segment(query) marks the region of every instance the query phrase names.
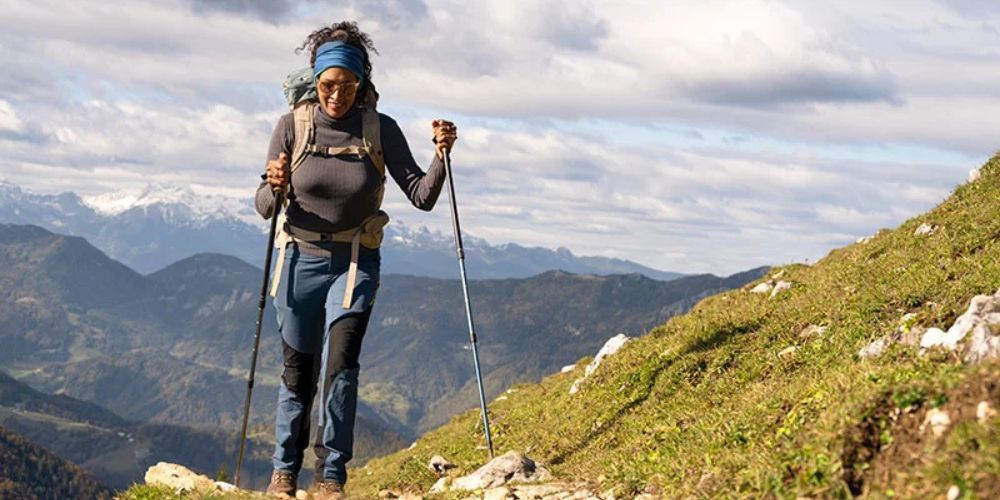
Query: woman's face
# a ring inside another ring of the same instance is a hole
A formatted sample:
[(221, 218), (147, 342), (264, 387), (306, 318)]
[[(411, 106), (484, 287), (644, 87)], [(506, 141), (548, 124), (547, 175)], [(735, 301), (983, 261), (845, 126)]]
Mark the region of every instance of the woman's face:
[(355, 100), (359, 84), (358, 78), (346, 68), (332, 67), (323, 71), (317, 79), (317, 93), (319, 101), (328, 115), (334, 118), (340, 118), (350, 110)]

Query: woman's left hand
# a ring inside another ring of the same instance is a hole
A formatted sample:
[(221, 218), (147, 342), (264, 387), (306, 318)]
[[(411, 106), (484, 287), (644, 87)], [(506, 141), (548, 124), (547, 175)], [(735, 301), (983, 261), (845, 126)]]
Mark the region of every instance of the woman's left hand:
[(436, 152), (439, 158), (443, 159), (446, 151), (450, 151), (452, 147), (457, 139), (457, 128), (454, 123), (443, 119), (432, 120), (432, 125), (434, 137), (434, 141), (436, 144)]

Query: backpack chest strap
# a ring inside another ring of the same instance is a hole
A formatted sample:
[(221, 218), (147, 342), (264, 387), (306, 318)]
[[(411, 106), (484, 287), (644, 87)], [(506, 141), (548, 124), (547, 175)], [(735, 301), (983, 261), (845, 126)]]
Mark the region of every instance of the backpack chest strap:
[(352, 145), (353, 146), (337, 147), (318, 146), (315, 144), (307, 144), (304, 149), (304, 153), (315, 154), (319, 154), (328, 156), (349, 155), (353, 155), (362, 158), (368, 153), (367, 147)]

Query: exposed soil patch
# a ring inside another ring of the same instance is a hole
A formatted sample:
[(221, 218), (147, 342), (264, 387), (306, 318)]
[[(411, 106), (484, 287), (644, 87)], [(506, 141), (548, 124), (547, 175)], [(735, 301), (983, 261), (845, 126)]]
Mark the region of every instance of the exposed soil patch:
[[(907, 490), (915, 474), (928, 470), (929, 465), (946, 450), (949, 435), (955, 427), (963, 423), (978, 423), (977, 408), (982, 401), (986, 401), (994, 408), (1000, 407), (1000, 370), (995, 369), (974, 374), (943, 395), (933, 395), (905, 409), (899, 409), (897, 401), (887, 394), (877, 399), (870, 415), (846, 432), (844, 448), (842, 452), (843, 478), (853, 494), (859, 495), (892, 489), (899, 493)], [(1000, 490), (1000, 477), (984, 475), (968, 486), (980, 495), (991, 495)], [(950, 423), (936, 437), (928, 418), (928, 412), (934, 412), (939, 411), (947, 414)], [(950, 485), (943, 484), (942, 492)], [(950, 450), (961, 455), (962, 451)]]
[(882, 435), (889, 428), (896, 413), (896, 409), (891, 398), (891, 394), (887, 394), (881, 396), (870, 406), (871, 410), (858, 424), (846, 430), (844, 438), (845, 443), (841, 455), (843, 470), (843, 478), (853, 495), (859, 495), (863, 492), (868, 470), (870, 466), (882, 449)]

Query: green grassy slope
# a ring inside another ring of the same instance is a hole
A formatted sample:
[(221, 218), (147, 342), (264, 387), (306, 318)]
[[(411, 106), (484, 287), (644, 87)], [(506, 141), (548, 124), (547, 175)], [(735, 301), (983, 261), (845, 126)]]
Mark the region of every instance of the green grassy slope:
[[(621, 494), (646, 490), (674, 497), (688, 495), (780, 496), (809, 495), (942, 496), (952, 484), (973, 495), (986, 496), (1000, 489), (1000, 422), (977, 423), (975, 405), (985, 399), (1000, 408), (1000, 366), (995, 360), (975, 366), (964, 365), (952, 354), (920, 355), (914, 347), (896, 346), (877, 360), (861, 361), (855, 353), (870, 341), (894, 330), (903, 313), (917, 313), (920, 325), (949, 327), (975, 294), (994, 293), (1000, 285), (1000, 155), (985, 164), (981, 181), (959, 187), (953, 196), (928, 213), (908, 221), (895, 231), (883, 231), (870, 241), (835, 250), (813, 266), (791, 265), (781, 269), (794, 288), (774, 298), (737, 289), (703, 300), (692, 312), (669, 321), (607, 361), (578, 395), (568, 396), (568, 387), (583, 370), (551, 376), (537, 384), (523, 386), (490, 406), (497, 451), (520, 450), (547, 464), (558, 478), (599, 482), (602, 491), (612, 488)], [(442, 454), (469, 472), (484, 462), (483, 434), (476, 411), (469, 411), (420, 439), (415, 447), (374, 461), (353, 473), (350, 489), (361, 498), (375, 497), (382, 487), (427, 490), (435, 479), (424, 467), (433, 454)], [(921, 421), (930, 407), (941, 407), (952, 415), (952, 425), (940, 439), (919, 431)], [(940, 227), (932, 235), (916, 236), (913, 231), (924, 221)], [(827, 326), (826, 334), (801, 334), (810, 325)]]

